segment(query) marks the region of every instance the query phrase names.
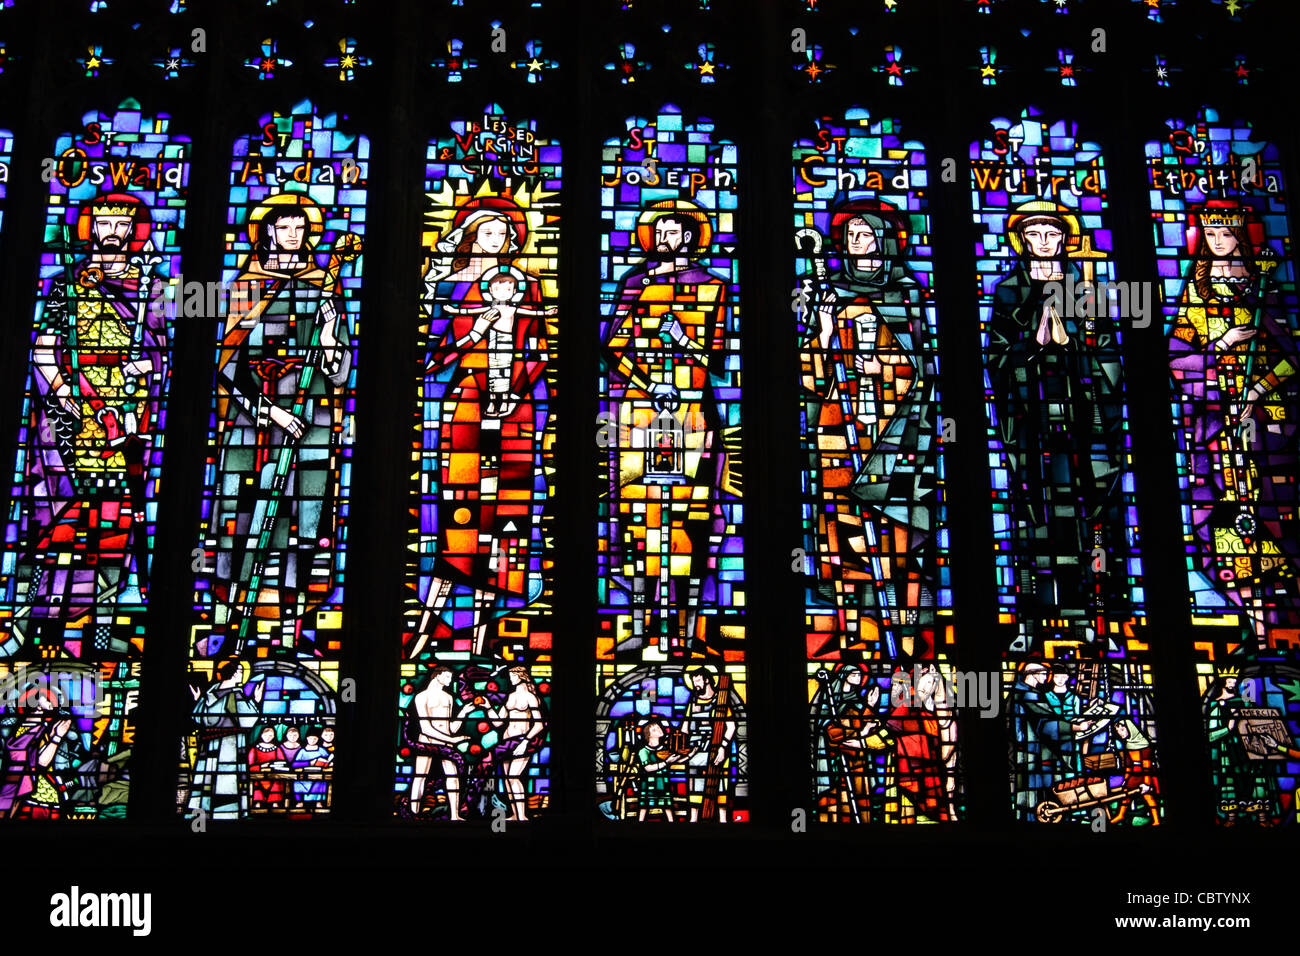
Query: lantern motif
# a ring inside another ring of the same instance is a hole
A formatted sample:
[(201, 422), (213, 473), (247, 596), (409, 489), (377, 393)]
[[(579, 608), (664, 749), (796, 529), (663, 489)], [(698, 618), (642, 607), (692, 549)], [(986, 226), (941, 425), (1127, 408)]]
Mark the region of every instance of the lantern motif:
[(647, 482), (661, 484), (675, 484), (685, 482), (684, 459), (684, 429), (682, 424), (668, 409), (662, 409), (652, 422), (647, 435), (645, 474)]

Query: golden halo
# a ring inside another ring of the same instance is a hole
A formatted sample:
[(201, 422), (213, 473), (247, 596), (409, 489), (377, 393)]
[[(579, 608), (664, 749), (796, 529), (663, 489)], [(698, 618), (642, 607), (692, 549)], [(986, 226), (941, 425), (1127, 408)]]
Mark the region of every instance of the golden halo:
[(314, 200), (302, 193), (280, 193), (269, 197), (256, 207), (248, 217), (247, 232), (251, 245), (256, 249), (262, 221), (281, 207), (287, 205), (299, 206), (308, 224), (308, 234), (304, 241), (305, 249), (314, 246), (317, 239), (323, 232), (323, 213)]
[(665, 213), (673, 212), (693, 218), (699, 225), (699, 235), (695, 247), (701, 251), (708, 251), (712, 236), (712, 228), (708, 214), (696, 204), (686, 199), (677, 198), (658, 201), (649, 205), (641, 214), (638, 220), (637, 231), (638, 242), (644, 251), (650, 251), (654, 246), (653, 223)]
[(1010, 243), (1017, 256), (1023, 254), (1023, 244), (1016, 226), (1028, 219), (1039, 218), (1045, 215), (1062, 220), (1066, 223), (1069, 233), (1064, 239), (1062, 251), (1076, 246), (1081, 235), (1081, 227), (1078, 217), (1070, 212), (1066, 207), (1053, 202), (1042, 200), (1033, 200), (1023, 204), (1007, 219), (1006, 233)]

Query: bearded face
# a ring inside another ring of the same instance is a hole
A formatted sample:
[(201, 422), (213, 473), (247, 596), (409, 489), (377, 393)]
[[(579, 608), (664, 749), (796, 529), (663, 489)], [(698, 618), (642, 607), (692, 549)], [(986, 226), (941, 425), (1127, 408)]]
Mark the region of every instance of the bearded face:
[(677, 256), (684, 253), (693, 237), (692, 233), (683, 227), (681, 223), (667, 218), (661, 218), (655, 224), (655, 245), (654, 249), (655, 257), (661, 261), (671, 260)]
[(119, 253), (125, 251), (134, 220), (134, 216), (124, 215), (96, 215), (93, 221), (92, 240), (95, 249), (106, 252)]

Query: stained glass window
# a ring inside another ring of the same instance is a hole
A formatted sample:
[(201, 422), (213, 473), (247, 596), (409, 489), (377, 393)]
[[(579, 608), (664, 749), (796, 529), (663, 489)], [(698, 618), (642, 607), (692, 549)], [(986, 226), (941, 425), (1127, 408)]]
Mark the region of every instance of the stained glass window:
[(236, 140), (231, 160), (225, 258), (218, 304), (219, 341), (202, 509), (202, 542), (195, 552), (196, 588), (190, 656), (194, 722), (183, 756), (181, 808), (220, 820), (273, 813), (307, 816), (328, 812), (331, 804), (350, 492), (363, 239), (366, 232), (369, 142), (336, 114), (318, 115), (306, 100), (288, 112), (264, 115), (255, 131)]
[(424, 266), (419, 315), (423, 362), (412, 452), (411, 557), (407, 577), (409, 596), (400, 687), (401, 736), (396, 785), (399, 814), (453, 820), (493, 816), (522, 822), (550, 803), (548, 720), (555, 621), (552, 493), (556, 436), (554, 352), (558, 325), (560, 146), (532, 121), (517, 121), (494, 106), (428, 144), (423, 228)]
[(1032, 107), (1016, 117), (994, 119), (985, 138), (971, 145), (974, 217), (980, 232), (977, 253), (988, 448), (993, 490), (994, 550), (999, 628), (1007, 640), (1003, 675), (1013, 735), (1012, 789), (1020, 820), (1153, 824), (1159, 821), (1156, 739), (1130, 433), (1127, 422), (1121, 326), (1132, 315), (1132, 288), (1116, 278), (1107, 173), (1099, 145), (1082, 139), (1074, 123), (1048, 120)]
[(800, 360), (804, 554), (809, 575), (804, 615), (817, 819), (833, 822), (938, 822), (958, 819), (956, 685), (949, 658), (954, 640), (940, 406), (937, 320), (933, 292), (926, 156), (921, 144), (903, 137), (899, 122), (852, 108), (842, 119), (825, 117), (793, 149), (794, 237), (798, 258), (793, 300)]
[[(13, 132), (6, 129), (0, 129), (0, 227), (3, 227), (3, 215), (10, 174), (10, 166), (13, 150)], [(0, 49), (0, 55), (4, 51)]]
[[(709, 940), (764, 915), (764, 893), (800, 917), (832, 908), (848, 919), (803, 919), (823, 949), (839, 934), (1006, 912), (1006, 886), (1022, 886), (1008, 933), (1030, 938), (1035, 922), (1083, 942), (1098, 924), (1234, 917), (1286, 923), (1287, 853), (1251, 852), (1300, 819), (1300, 396), (1296, 393), (1300, 315), (1290, 191), (1300, 147), (1285, 110), (1295, 32), (1280, 0), (0, 0), (0, 201), (0, 738), (0, 841), (23, 876), (6, 884), (5, 912), (86, 918), (76, 901), (152, 891), (154, 935), (167, 923), (288, 940), (308, 923), (343, 927), (358, 901), (400, 927), (529, 939), (561, 925), (551, 891), (595, 924), (646, 926)], [(1229, 887), (1188, 879), (1229, 846), (1245, 852)], [(863, 880), (770, 878), (835, 859)]]
[(736, 148), (702, 118), (692, 122), (670, 104), (651, 119), (630, 119), (622, 136), (607, 140), (602, 153), (601, 342), (599, 468), (597, 671), (600, 810), (611, 819), (726, 822), (747, 820), (745, 622), (738, 249), (735, 216), (738, 196)]
[(1249, 124), (1229, 122), (1209, 108), (1193, 119), (1170, 119), (1161, 137), (1146, 144), (1150, 196), (1171, 380), (1183, 538), (1200, 683), (1219, 822), (1278, 823), (1295, 809), (1292, 784), (1300, 768), (1300, 754), (1292, 734), (1300, 721), (1300, 590), (1297, 575), (1300, 541), (1296, 424), (1300, 409), (1296, 388), (1300, 341), (1285, 172), (1277, 145), (1254, 132)]
[(113, 113), (88, 112), (77, 130), (59, 136), (44, 164), (49, 174), (25, 394), (0, 561), (0, 673), (11, 691), (1, 711), (7, 776), (0, 797), (0, 816), (84, 819), (125, 816), (134, 728), (131, 715), (138, 695), (161, 481), (173, 320), (163, 295), (170, 278), (179, 274), (179, 231), (183, 228), (189, 186), (190, 140), (173, 130), (169, 116), (147, 116), (129, 99)]

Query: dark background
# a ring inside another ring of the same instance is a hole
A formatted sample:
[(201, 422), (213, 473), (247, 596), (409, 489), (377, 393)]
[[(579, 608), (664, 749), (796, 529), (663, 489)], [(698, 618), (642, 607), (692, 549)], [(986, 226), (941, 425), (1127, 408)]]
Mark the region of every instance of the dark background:
[[(267, 911), (287, 924), (393, 929), (433, 941), (463, 931), (474, 945), (531, 946), (533, 918), (558, 931), (562, 911), (588, 924), (568, 937), (606, 946), (726, 946), (733, 928), (787, 923), (799, 946), (901, 926), (922, 945), (987, 939), (995, 945), (1080, 945), (1117, 915), (1157, 913), (1125, 904), (1126, 892), (1252, 890), (1252, 904), (1194, 912), (1251, 916), (1255, 927), (1284, 927), (1294, 886), (1295, 830), (1215, 829), (1192, 652), (1160, 322), (1126, 340), (1165, 811), (1161, 827), (1094, 834), (1084, 827), (1014, 825), (1008, 796), (1005, 721), (967, 718), (961, 726), (968, 816), (960, 825), (790, 829), (791, 811), (809, 803), (801, 578), (790, 572), (789, 552), (802, 541), (797, 500), (797, 359), (790, 327), (789, 146), (817, 117), (855, 105), (898, 118), (928, 149), (945, 409), (959, 424), (948, 467), (959, 668), (996, 671), (1005, 641), (996, 631), (968, 163), (969, 146), (996, 116), (1016, 117), (1027, 104), (1079, 123), (1081, 136), (1104, 146), (1120, 277), (1155, 278), (1142, 144), (1207, 104), (1281, 145), (1291, 182), (1296, 177), (1290, 4), (1257, 0), (1237, 21), (1212, 0), (1183, 0), (1156, 25), (1136, 0), (1070, 0), (1067, 14), (1040, 0), (998, 0), (981, 16), (973, 0), (902, 0), (891, 14), (880, 0), (823, 0), (813, 13), (799, 0), (636, 3), (626, 12), (618, 0), (510, 0), (279, 1), (189, 0), (185, 14), (168, 15), (168, 0), (116, 0), (92, 15), (86, 0), (20, 1), (0, 14), (0, 123), (16, 133), (0, 254), (0, 461), (10, 465), (24, 381), (45, 197), (40, 158), (91, 107), (111, 112), (128, 95), (195, 141), (183, 261), (186, 278), (219, 279), (230, 145), (265, 113), (308, 99), (371, 138), (371, 174), (342, 674), (357, 680), (358, 703), (341, 705), (334, 814), (316, 822), (252, 820), (195, 833), (175, 812), (175, 751), (190, 714), (185, 663), (215, 331), (210, 321), (177, 321), (163, 484), (128, 822), (88, 825), (8, 822), (0, 844), (16, 909), (45, 931), (50, 892), (151, 890), (156, 935), (257, 940)], [(557, 632), (552, 722), (554, 806), (528, 827), (409, 827), (391, 817), (407, 468), (409, 415), (414, 407), (424, 146), (458, 116), (474, 117), (491, 101), (565, 146), (558, 415), (562, 423), (596, 421), (600, 142), (669, 102), (716, 121), (718, 135), (740, 144), (740, 242), (745, 385), (751, 823), (726, 827), (609, 824), (594, 813), (592, 787), (596, 470), (585, 428), (561, 425), (557, 493)], [(321, 63), (344, 35), (374, 62), (346, 85)], [(507, 67), (529, 39), (560, 64), (534, 85)], [(455, 35), (479, 65), (458, 85), (430, 65)], [(242, 65), (270, 35), (294, 65), (269, 82)], [(790, 45), (797, 26), (837, 69), (811, 85)], [(703, 87), (685, 67), (702, 40), (716, 43), (720, 82)], [(625, 40), (651, 68), (626, 85), (609, 69)], [(151, 62), (176, 45), (196, 64), (169, 82)], [(74, 61), (93, 42), (116, 62), (91, 80)], [(902, 48), (905, 84), (891, 88), (881, 71), (888, 42)], [(1057, 47), (1075, 49), (1078, 87), (1059, 85)], [(998, 84), (981, 86), (979, 47), (998, 47)], [(490, 53), (492, 20), (507, 30), (508, 53)], [(1168, 89), (1155, 84), (1155, 56), (1177, 70)], [(939, 182), (938, 163), (956, 158), (958, 183)], [(189, 53), (193, 29), (206, 31), (206, 53)], [(1106, 29), (1106, 53), (1091, 52), (1093, 29)], [(1247, 58), (1247, 84), (1234, 73), (1236, 56)]]

